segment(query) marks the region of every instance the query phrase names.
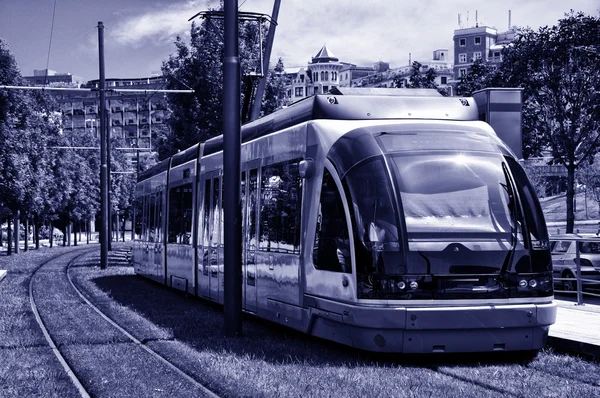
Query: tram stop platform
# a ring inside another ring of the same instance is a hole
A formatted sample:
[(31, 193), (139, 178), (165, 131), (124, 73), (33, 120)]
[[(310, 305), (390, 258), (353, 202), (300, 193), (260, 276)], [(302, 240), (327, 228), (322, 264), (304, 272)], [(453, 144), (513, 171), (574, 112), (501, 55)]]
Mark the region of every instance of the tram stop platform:
[(558, 307), (556, 323), (550, 327), (548, 345), (558, 350), (591, 356), (600, 360), (600, 305), (588, 304), (578, 305), (574, 302), (554, 299)]

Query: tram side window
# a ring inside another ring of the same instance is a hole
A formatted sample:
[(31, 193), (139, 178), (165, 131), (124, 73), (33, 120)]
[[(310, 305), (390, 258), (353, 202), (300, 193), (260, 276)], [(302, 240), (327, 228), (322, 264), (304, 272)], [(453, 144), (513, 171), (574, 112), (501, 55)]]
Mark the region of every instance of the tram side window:
[(136, 212), (134, 213), (135, 219), (135, 235), (136, 239), (141, 239), (143, 221), (142, 216), (143, 212), (142, 211), (143, 197), (136, 198), (134, 210)]
[(160, 192), (156, 194), (156, 227), (155, 242), (160, 243), (162, 243), (162, 193)]
[(259, 250), (266, 251), (299, 254), (300, 246), (300, 222), (301, 200), (302, 181), (299, 174), (298, 167), (299, 160), (295, 160), (271, 165), (263, 167), (261, 178), (260, 232)]
[(148, 228), (148, 241), (150, 242), (154, 242), (155, 240), (155, 216), (156, 206), (155, 195), (153, 194), (149, 196), (148, 195), (149, 203), (149, 210), (148, 221), (149, 219)]
[(169, 243), (191, 244), (192, 220), (192, 183), (170, 189), (169, 212), (168, 244)]
[(313, 263), (316, 269), (338, 272), (352, 273), (351, 267), (349, 236), (347, 222), (341, 197), (334, 180), (329, 171), (325, 169), (321, 190), (319, 208), (313, 252)]

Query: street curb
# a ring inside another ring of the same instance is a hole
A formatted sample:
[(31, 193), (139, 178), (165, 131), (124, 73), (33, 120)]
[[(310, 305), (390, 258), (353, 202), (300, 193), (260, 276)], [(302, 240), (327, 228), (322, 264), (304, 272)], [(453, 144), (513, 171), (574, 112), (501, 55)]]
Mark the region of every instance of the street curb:
[(2, 281), (7, 274), (7, 270), (0, 270), (0, 281)]
[(547, 345), (559, 351), (586, 355), (591, 357), (595, 359), (600, 359), (600, 346), (592, 344), (571, 340), (552, 336), (548, 336)]

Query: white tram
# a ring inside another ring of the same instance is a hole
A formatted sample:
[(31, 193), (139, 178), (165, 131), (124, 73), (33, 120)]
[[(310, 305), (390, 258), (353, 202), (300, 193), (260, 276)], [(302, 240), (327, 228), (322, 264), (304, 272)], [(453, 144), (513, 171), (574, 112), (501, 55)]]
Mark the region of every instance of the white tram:
[[(556, 316), (548, 236), (541, 207), (531, 185), (513, 153), (479, 117), (473, 98), (442, 97), (421, 91), (394, 90), (407, 95), (315, 95), (242, 127), (242, 132), (243, 310), (313, 335), (370, 351), (424, 353), (436, 352), (533, 351), (542, 348)], [(136, 273), (205, 299), (223, 303), (224, 286), (223, 241), (223, 164), (222, 137), (217, 137), (179, 153), (140, 175), (136, 190), (136, 238), (133, 256)]]

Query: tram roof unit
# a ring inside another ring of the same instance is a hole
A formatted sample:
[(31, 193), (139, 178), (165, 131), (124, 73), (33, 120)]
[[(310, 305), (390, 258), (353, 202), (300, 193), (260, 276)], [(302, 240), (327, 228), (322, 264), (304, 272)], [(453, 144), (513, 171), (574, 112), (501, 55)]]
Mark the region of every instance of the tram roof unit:
[[(346, 88), (336, 87), (328, 94), (320, 94), (305, 98), (271, 114), (241, 126), (241, 143), (247, 142), (272, 133), (307, 121), (322, 119), (347, 120), (372, 120), (415, 119), (464, 121), (478, 120), (478, 108), (473, 98), (445, 97), (433, 89), (360, 88)], [(203, 156), (223, 150), (223, 135), (206, 140)]]
[[(369, 88), (357, 88), (335, 87), (327, 94), (320, 94), (305, 98), (271, 114), (246, 124), (241, 127), (241, 142), (245, 143), (272, 133), (307, 121), (322, 119), (345, 120), (403, 120), (407, 119), (465, 121), (479, 120), (478, 109), (473, 98), (445, 97), (433, 89)], [(223, 150), (223, 135), (209, 139), (205, 143), (202, 155), (206, 156)], [(197, 144), (173, 156), (173, 162), (179, 164), (189, 160), (197, 154)], [(165, 170), (170, 165), (164, 161), (139, 175), (139, 182)]]

